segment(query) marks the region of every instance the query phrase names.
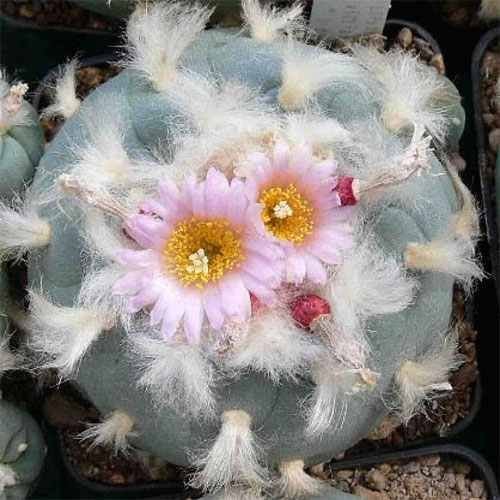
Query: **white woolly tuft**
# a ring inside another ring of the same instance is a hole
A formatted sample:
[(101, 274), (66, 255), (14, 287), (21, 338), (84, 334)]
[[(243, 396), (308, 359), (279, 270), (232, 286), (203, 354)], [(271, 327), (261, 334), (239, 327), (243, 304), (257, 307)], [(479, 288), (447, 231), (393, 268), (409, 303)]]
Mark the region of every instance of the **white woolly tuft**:
[(214, 370), (197, 346), (170, 342), (163, 339), (154, 339), (136, 332), (131, 337), (131, 347), (135, 353), (141, 374), (138, 385), (150, 392), (154, 402), (159, 407), (172, 406), (183, 412), (202, 418), (210, 417), (214, 414), (215, 404), (212, 388), (214, 381)]
[(405, 253), (405, 259), (407, 267), (424, 271), (435, 271), (449, 274), (461, 283), (467, 293), (471, 290), (475, 280), (483, 279), (485, 275), (475, 256), (475, 245), (479, 235), (479, 221), (474, 198), (462, 181), (454, 166), (445, 160), (448, 171), (454, 184), (455, 189), (462, 202), (462, 208), (452, 216), (446, 231), (434, 240), (424, 244), (410, 243), (407, 247)]
[(234, 485), (248, 485), (254, 488), (265, 485), (266, 471), (259, 463), (257, 443), (251, 429), (251, 416), (242, 410), (228, 410), (223, 413), (221, 429), (214, 444), (204, 456), (197, 460), (197, 465), (202, 468), (193, 477), (191, 484), (195, 487), (210, 492), (228, 488)]
[(292, 144), (307, 143), (318, 148), (334, 144), (342, 144), (349, 143), (353, 140), (350, 132), (341, 125), (337, 120), (308, 112), (304, 113), (293, 113), (286, 116), (287, 123), (286, 124), (285, 135)]
[(18, 478), (16, 472), (9, 465), (5, 464), (0, 464), (0, 495), (4, 496), (3, 495), (5, 488), (15, 486), (18, 482)]
[(143, 73), (157, 91), (161, 92), (167, 89), (172, 82), (176, 78), (180, 59), (184, 51), (196, 38), (204, 28), (213, 10), (203, 7), (198, 4), (191, 5), (187, 3), (177, 2), (159, 2), (147, 6), (145, 9), (138, 9), (130, 19), (127, 28), (127, 42), (128, 56), (125, 62), (127, 66)]
[(102, 422), (95, 424), (90, 424), (87, 429), (78, 434), (78, 439), (85, 441), (90, 441), (90, 449), (99, 446), (104, 446), (111, 447), (115, 455), (121, 453), (126, 455), (130, 447), (129, 438), (137, 436), (137, 433), (133, 431), (134, 425), (134, 419), (127, 414), (119, 410), (115, 410), (104, 418)]
[(273, 311), (260, 314), (253, 318), (233, 345), (231, 352), (225, 362), (227, 367), (237, 371), (249, 369), (265, 373), (275, 384), (284, 378), (293, 379), (307, 371), (311, 362), (319, 356), (326, 349), (315, 337), (296, 326), (290, 315)]
[(433, 106), (433, 102), (436, 98), (440, 99), (446, 97), (451, 101), (453, 97), (443, 77), (438, 74), (434, 69), (425, 65), (415, 56), (405, 51), (397, 50), (381, 53), (374, 47), (355, 45), (353, 49), (354, 55), (372, 74), (380, 84), (381, 98), (383, 107), (381, 118), (386, 128), (390, 131), (397, 132), (408, 127), (422, 126), (434, 137), (441, 141), (444, 139), (447, 128), (447, 108)]
[(405, 261), (408, 268), (423, 271), (431, 271), (445, 273), (452, 276), (463, 285), (464, 289), (468, 291), (472, 288), (474, 280), (483, 278), (484, 274), (481, 268), (475, 260), (475, 251), (473, 243), (456, 237), (451, 231), (450, 233), (424, 244), (414, 243), (408, 244), (405, 253)]
[(281, 462), (279, 466), (280, 477), (276, 484), (280, 497), (295, 499), (313, 496), (318, 494), (324, 485), (320, 480), (316, 479), (309, 475), (304, 470), (304, 464), (303, 460), (292, 460), (294, 461)]
[(169, 169), (169, 175), (181, 178), (193, 173), (196, 165), (200, 168), (207, 167), (208, 162), (215, 163), (220, 170), (226, 170), (225, 164), (238, 153), (243, 154), (239, 150), (246, 142), (262, 138), (277, 129), (279, 122), (270, 105), (255, 91), (236, 81), (231, 81), (220, 84), (214, 80), (194, 73), (184, 72), (178, 79), (177, 83), (169, 88), (165, 94), (169, 101), (175, 104), (181, 114), (189, 117), (196, 131), (190, 134), (185, 131), (180, 131), (175, 162)]
[(490, 21), (500, 19), (500, 2), (497, 0), (481, 0), (481, 7), (478, 14), (480, 18)]
[(95, 112), (100, 106), (99, 100), (91, 107), (84, 110), (84, 122), (89, 138), (82, 144), (74, 144), (74, 159), (68, 173), (80, 179), (84, 179), (86, 184), (95, 188), (112, 189), (114, 193), (128, 195), (131, 187), (136, 188), (140, 187), (149, 188), (156, 184), (163, 170), (161, 165), (139, 159), (130, 159), (125, 147), (125, 131), (124, 124), (127, 120), (120, 114), (120, 100), (115, 98), (117, 103), (114, 107), (107, 97), (105, 106), (111, 106), (115, 111), (112, 115)]
[(28, 86), (21, 82), (10, 86), (6, 74), (0, 67), (0, 136), (13, 127), (28, 126), (33, 124), (33, 118), (29, 115), (28, 108), (25, 104), (24, 97), (28, 90)]
[(332, 315), (320, 318), (314, 328), (316, 332), (325, 333), (330, 340), (332, 353), (340, 361), (353, 368), (363, 368), (371, 348), (365, 334), (365, 321), (373, 316), (396, 313), (405, 309), (412, 303), (418, 284), (417, 280), (409, 277), (394, 257), (384, 255), (370, 234), (359, 238), (362, 243), (355, 247), (350, 254), (346, 255), (341, 265), (333, 269), (324, 293), (332, 309)]
[(28, 201), (29, 197), (27, 194), (25, 203), (19, 198), (14, 199), (12, 209), (0, 200), (0, 260), (11, 259), (20, 260), (30, 249), (44, 247), (50, 243), (51, 233), (51, 228), (49, 223), (38, 215), (36, 206)]
[(52, 117), (59, 116), (67, 120), (76, 113), (80, 107), (81, 101), (76, 94), (76, 72), (78, 68), (78, 60), (74, 59), (64, 66), (61, 70), (55, 82), (52, 99), (53, 103), (43, 110), (42, 117)]
[(313, 379), (316, 385), (313, 395), (308, 403), (306, 412), (307, 424), (305, 431), (306, 435), (313, 437), (317, 437), (327, 432), (331, 433), (338, 432), (343, 428), (348, 409), (348, 404), (352, 395), (361, 391), (373, 389), (378, 379), (378, 374), (368, 369), (348, 369), (329, 357), (317, 362), (313, 370)]
[(167, 90), (166, 95), (179, 109), (181, 113), (189, 116), (200, 133), (215, 133), (223, 138), (227, 133), (231, 137), (238, 137), (242, 135), (254, 134), (260, 130), (271, 128), (276, 125), (276, 118), (272, 115), (273, 109), (257, 92), (237, 81), (229, 81), (219, 84), (216, 80), (210, 79), (198, 74), (186, 71), (179, 78), (178, 83)]
[(311, 46), (306, 46), (290, 39), (287, 43), (283, 53), (282, 84), (278, 95), (279, 102), (283, 108), (289, 111), (295, 111), (303, 108), (314, 96), (318, 91), (335, 84), (344, 84), (348, 81), (352, 84), (362, 84), (365, 80), (364, 70), (358, 65), (352, 57), (346, 55), (333, 53), (318, 47), (311, 53)]
[(42, 368), (57, 368), (62, 377), (71, 377), (77, 369), (80, 361), (92, 344), (103, 331), (110, 329), (113, 325), (104, 311), (97, 309), (88, 309), (58, 306), (50, 302), (42, 295), (33, 290), (29, 290), (30, 305), (27, 326), (30, 334), (29, 347), (34, 351), (42, 355), (43, 363)]
[(252, 37), (259, 41), (268, 43), (276, 40), (284, 34), (292, 34), (298, 31), (304, 30), (305, 21), (302, 16), (304, 7), (299, 1), (287, 8), (279, 9), (273, 6), (261, 5), (260, 0), (243, 0), (242, 5), (243, 17), (245, 24), (250, 31)]
[(4, 334), (4, 338), (0, 338), (0, 377), (5, 372), (16, 368), (18, 364), (18, 358), (9, 348), (9, 342), (10, 338)]
[(452, 333), (440, 338), (439, 342), (420, 358), (415, 361), (408, 360), (403, 362), (396, 376), (396, 380), (399, 390), (401, 417), (407, 423), (413, 416), (421, 411), (425, 411), (425, 403), (439, 396), (442, 392), (451, 391), (452, 387), (448, 381), (450, 374), (460, 366), (463, 360), (457, 351), (457, 335)]

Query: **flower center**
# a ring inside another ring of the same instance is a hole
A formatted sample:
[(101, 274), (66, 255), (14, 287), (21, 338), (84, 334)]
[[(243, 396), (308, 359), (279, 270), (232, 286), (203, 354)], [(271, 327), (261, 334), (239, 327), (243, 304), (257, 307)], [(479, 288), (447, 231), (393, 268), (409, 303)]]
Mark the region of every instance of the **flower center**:
[(313, 208), (308, 200), (299, 192), (294, 184), (290, 184), (285, 187), (272, 187), (264, 190), (260, 196), (259, 201), (263, 206), (261, 217), (266, 227), (276, 238), (298, 244), (302, 243), (308, 235), (312, 233), (314, 225), (313, 216)]
[(228, 221), (224, 219), (202, 220), (193, 218), (177, 224), (165, 246), (164, 253), (167, 269), (171, 272), (185, 285), (193, 285), (202, 289), (207, 283), (217, 281), (241, 262), (244, 256), (239, 233), (232, 228)]

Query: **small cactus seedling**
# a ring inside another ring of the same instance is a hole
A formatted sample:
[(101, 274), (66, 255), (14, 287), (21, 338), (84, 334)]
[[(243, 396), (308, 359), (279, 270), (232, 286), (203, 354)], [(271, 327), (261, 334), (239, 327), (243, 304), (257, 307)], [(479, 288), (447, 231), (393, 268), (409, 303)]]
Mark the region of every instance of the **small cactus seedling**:
[(302, 42), (307, 36), (299, 4), (282, 11), (244, 0), (245, 31), (202, 30), (212, 11), (200, 5), (161, 2), (138, 8), (129, 20), (123, 72), (97, 89), (76, 107), (76, 96), (70, 96), (73, 66), (60, 79), (69, 107), (55, 106), (67, 120), (41, 159), (22, 207), (37, 207), (33, 213), (3, 209), (0, 221), (18, 217), (36, 236), (33, 245), (14, 233), (3, 251), (28, 247), (29, 309), (25, 320), (38, 367), (58, 369), (61, 377), (74, 380), (102, 413), (104, 422), (89, 428), (81, 437), (112, 446), (118, 452), (137, 447), (178, 465), (198, 466), (191, 483), (209, 493), (239, 498), (259, 496), (349, 498), (306, 475), (304, 468), (338, 455), (371, 432), (390, 411), (405, 421), (435, 395), (450, 388), (447, 377), (457, 365), (454, 334), (449, 331), (453, 284), (459, 280), (467, 289), (482, 272), (473, 259), (477, 222), (473, 199), (442, 150), (455, 147), (464, 124), (460, 98), (450, 82), (409, 54), (354, 47), (352, 57)]

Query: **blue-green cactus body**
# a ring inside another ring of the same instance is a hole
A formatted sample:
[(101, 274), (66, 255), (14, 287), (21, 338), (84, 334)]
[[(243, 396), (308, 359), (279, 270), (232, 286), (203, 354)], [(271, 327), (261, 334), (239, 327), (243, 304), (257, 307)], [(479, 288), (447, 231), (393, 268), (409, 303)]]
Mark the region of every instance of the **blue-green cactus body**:
[(38, 121), (38, 115), (29, 103), (23, 102), (21, 112), (26, 112), (29, 124), (9, 127), (9, 129), (4, 131), (0, 130), (0, 174), (2, 181), (0, 187), (0, 199), (6, 200), (10, 200), (14, 194), (19, 194), (23, 189), (24, 185), (30, 181), (33, 175), (35, 168), (39, 161), (44, 151), (44, 142), (43, 133)]
[(15, 475), (15, 485), (7, 486), (2, 491), (0, 479), (0, 500), (19, 500), (24, 499), (39, 476), (42, 468), (46, 452), (44, 440), (37, 423), (25, 412), (5, 401), (0, 401), (0, 478), (2, 474), (2, 468), (12, 470)]
[[(29, 414), (6, 401), (0, 399), (0, 500), (21, 500), (25, 498), (33, 484), (39, 476), (44, 460), (46, 451), (43, 436), (37, 423)], [(7, 319), (5, 313), (5, 306), (8, 296), (7, 281), (5, 271), (0, 271), (0, 342), (7, 333)], [(15, 480), (10, 480), (13, 474)]]
[[(231, 409), (242, 409), (252, 416), (252, 428), (266, 443), (267, 458), (270, 463), (299, 458), (310, 464), (318, 463), (346, 450), (368, 434), (388, 412), (380, 395), (390, 393), (394, 376), (403, 356), (413, 359), (428, 348), (437, 333), (447, 331), (451, 312), (453, 278), (431, 272), (415, 274), (421, 285), (414, 304), (402, 312), (383, 316), (371, 321), (369, 327), (375, 365), (382, 372), (375, 391), (352, 396), (341, 433), (331, 432), (321, 437), (306, 438), (304, 434), (305, 422), (300, 412), (303, 401), (311, 393), (312, 383), (305, 381), (274, 385), (262, 375), (251, 373), (218, 388), (218, 413)], [(118, 408), (134, 418), (138, 435), (132, 442), (174, 464), (189, 465), (189, 451), (198, 449), (219, 432), (219, 422), (192, 419), (170, 408), (154, 411), (148, 394), (136, 387), (137, 373), (123, 346), (124, 334), (119, 328), (100, 336), (82, 362), (77, 377), (77, 382), (87, 396), (104, 415)], [(167, 141), (178, 121), (187, 120), (173, 102), (168, 102), (151, 88), (137, 72), (127, 70), (98, 89), (86, 99), (77, 115), (70, 119), (51, 144), (41, 161), (34, 180), (35, 191), (48, 188), (73, 160), (73, 145), (82, 142), (86, 136), (82, 113), (89, 110), (93, 113), (114, 113), (102, 106), (103, 102), (119, 103), (122, 119), (128, 123), (125, 143), (131, 158), (138, 150), (143, 157), (161, 141)], [(442, 165), (434, 158), (431, 174), (413, 179), (405, 185), (407, 199), (425, 199), (424, 207), (395, 201), (378, 209), (374, 215), (374, 231), (383, 250), (401, 260), (406, 245), (411, 242), (426, 242), (442, 233), (458, 206), (453, 185)], [(271, 105), (276, 105), (281, 76), (282, 60), (278, 48), (249, 39), (235, 39), (233, 34), (214, 31), (204, 33), (184, 56), (185, 65), (194, 71), (215, 74), (225, 80), (238, 80), (262, 92)], [(44, 290), (54, 302), (71, 307), (78, 292), (82, 275), (82, 241), (79, 235), (77, 208), (64, 204), (64, 217), (55, 205), (45, 206), (40, 216), (50, 219), (53, 228), (52, 241), (46, 249), (33, 252), (29, 265), (29, 279), (32, 285), (38, 284), (43, 275)], [(358, 85), (334, 84), (320, 93), (318, 99), (324, 112), (344, 124), (379, 113), (381, 106)], [(457, 132), (463, 125), (463, 111), (457, 106)]]

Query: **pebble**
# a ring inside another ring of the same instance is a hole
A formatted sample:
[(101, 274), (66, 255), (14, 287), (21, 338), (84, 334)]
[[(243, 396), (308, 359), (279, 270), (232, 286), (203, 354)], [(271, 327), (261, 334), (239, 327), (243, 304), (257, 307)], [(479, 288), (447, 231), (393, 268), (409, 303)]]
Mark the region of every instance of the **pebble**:
[(379, 492), (373, 491), (358, 484), (354, 489), (353, 493), (360, 496), (364, 500), (390, 500), (386, 493)]
[(406, 49), (407, 48), (412, 44), (413, 40), (413, 34), (411, 30), (409, 28), (405, 27), (405, 28), (401, 29), (399, 33), (398, 34), (397, 39), (402, 48)]
[(431, 456), (424, 457), (419, 460), (422, 465), (425, 466), (436, 466), (440, 464), (440, 456), (438, 455), (429, 455)]
[(409, 462), (409, 463), (403, 466), (402, 468), (403, 472), (410, 473), (415, 473), (419, 471), (420, 469), (419, 464), (416, 462)]
[(457, 474), (455, 478), (456, 480), (456, 490), (460, 493), (465, 493), (466, 491), (466, 489), (465, 478), (463, 474)]
[(470, 489), (472, 494), (476, 497), (480, 497), (484, 494), (485, 490), (485, 486), (483, 481), (479, 480), (473, 480), (470, 485)]
[(439, 53), (440, 54), (435, 54), (431, 57), (430, 61), (430, 65), (434, 67), (440, 75), (445, 75), (446, 71), (443, 55)]
[(372, 469), (367, 473), (366, 478), (368, 485), (378, 491), (382, 491), (386, 489), (387, 481), (386, 477), (380, 470)]
[(345, 480), (351, 479), (354, 473), (352, 470), (341, 470), (336, 472), (336, 476), (340, 479)]

